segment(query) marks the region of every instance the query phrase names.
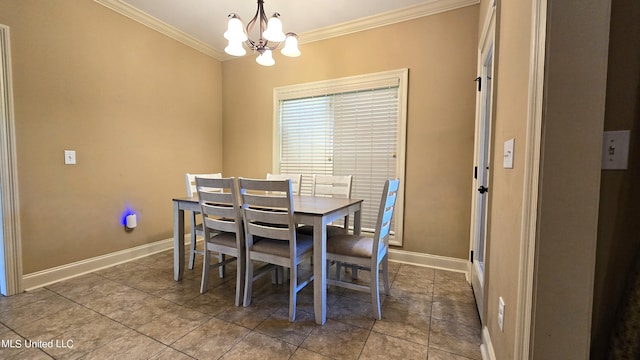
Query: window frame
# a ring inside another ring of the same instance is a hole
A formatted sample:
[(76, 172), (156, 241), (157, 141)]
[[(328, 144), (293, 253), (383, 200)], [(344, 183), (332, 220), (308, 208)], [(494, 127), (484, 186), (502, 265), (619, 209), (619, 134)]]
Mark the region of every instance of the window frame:
[(406, 143), (408, 84), (408, 68), (340, 78), (279, 87), (273, 88), (273, 135), (272, 172), (279, 172), (281, 151), (280, 144), (280, 131), (279, 112), (280, 101), (284, 100), (362, 90), (398, 85), (398, 112), (396, 176), (400, 179), (401, 185), (399, 189), (394, 216), (395, 220), (395, 236), (390, 237), (389, 241), (390, 245), (402, 246), (403, 242), (404, 212), (404, 196), (406, 165)]

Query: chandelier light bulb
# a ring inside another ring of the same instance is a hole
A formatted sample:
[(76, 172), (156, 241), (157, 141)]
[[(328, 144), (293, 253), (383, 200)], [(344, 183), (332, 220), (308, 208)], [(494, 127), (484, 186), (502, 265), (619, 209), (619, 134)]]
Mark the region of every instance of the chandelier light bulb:
[(242, 42), (247, 40), (248, 38), (244, 30), (244, 27), (240, 19), (236, 15), (232, 14), (229, 19), (227, 31), (224, 34), (225, 39), (235, 42)]
[(268, 21), (266, 30), (263, 32), (263, 36), (266, 40), (276, 42), (281, 42), (285, 40), (285, 35), (282, 30), (282, 23), (279, 18), (279, 14), (275, 13)]
[(242, 41), (233, 41), (229, 40), (228, 45), (224, 50), (227, 54), (235, 56), (244, 56), (246, 53), (246, 51), (242, 45)]
[(256, 59), (257, 63), (263, 66), (271, 66), (275, 64), (275, 61), (272, 56), (272, 51), (270, 50), (265, 50), (264, 52), (259, 55)]
[(301, 55), (301, 53), (298, 47), (298, 40), (296, 35), (291, 33), (289, 33), (286, 37), (285, 44), (282, 50), (281, 51), (282, 54), (289, 57), (297, 57)]

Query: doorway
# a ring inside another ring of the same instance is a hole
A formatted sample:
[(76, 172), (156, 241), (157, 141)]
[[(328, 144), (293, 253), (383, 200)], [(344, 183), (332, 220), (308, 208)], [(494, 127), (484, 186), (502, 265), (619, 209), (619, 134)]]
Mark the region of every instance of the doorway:
[(471, 224), (471, 282), (479, 315), (484, 324), (484, 315), (483, 306), (484, 302), (485, 268), (485, 259), (487, 244), (487, 222), (489, 195), (489, 188), (491, 136), (491, 127), (493, 96), (494, 42), (494, 24), (492, 14), (488, 30), (484, 32), (482, 44), (479, 54), (479, 68), (480, 76), (476, 79), (478, 90), (478, 104), (476, 118), (476, 123), (473, 192), (473, 212)]

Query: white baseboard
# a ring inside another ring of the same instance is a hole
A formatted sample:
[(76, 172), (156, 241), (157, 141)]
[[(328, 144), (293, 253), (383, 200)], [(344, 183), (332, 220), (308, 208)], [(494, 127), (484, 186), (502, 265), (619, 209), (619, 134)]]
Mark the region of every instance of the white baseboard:
[(484, 326), (482, 332), (482, 343), (480, 347), (482, 358), (484, 360), (496, 360), (496, 356), (491, 342), (490, 335), (486, 326)]
[[(171, 249), (173, 248), (173, 238), (170, 238), (124, 250), (52, 268), (24, 275), (23, 280), (23, 288), (27, 291), (46, 286), (50, 284), (109, 267)], [(391, 261), (452, 271), (463, 272), (468, 279), (468, 261), (459, 259), (392, 249), (388, 253)], [(190, 244), (190, 234), (185, 234), (185, 244)]]
[[(81, 275), (113, 266), (136, 259), (154, 254), (171, 249), (173, 249), (173, 238), (170, 238), (124, 250), (68, 264), (36, 272), (24, 275), (23, 278), (23, 288), (27, 291), (46, 286), (50, 284)], [(185, 244), (190, 244), (190, 234), (185, 234)]]
[(440, 256), (394, 249), (389, 249), (389, 260), (391, 261), (416, 265), (430, 267), (445, 270), (464, 273), (468, 281), (469, 277), (469, 272), (468, 261), (460, 259)]

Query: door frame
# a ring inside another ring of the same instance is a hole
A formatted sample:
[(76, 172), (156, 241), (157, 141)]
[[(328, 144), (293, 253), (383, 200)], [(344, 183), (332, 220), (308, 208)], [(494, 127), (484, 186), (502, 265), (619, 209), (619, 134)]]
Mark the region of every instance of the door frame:
[(534, 280), (535, 272), (536, 252), (540, 170), (542, 142), (542, 126), (545, 74), (545, 64), (547, 33), (547, 0), (533, 0), (531, 42), (531, 49), (529, 73), (529, 92), (527, 122), (524, 158), (524, 174), (522, 223), (520, 237), (520, 245), (519, 268), (516, 310), (516, 322), (514, 358), (519, 359), (529, 359), (530, 355), (532, 327)]
[[(479, 150), (482, 142), (484, 141), (482, 135), (486, 130), (487, 149), (487, 164), (489, 164), (491, 151), (493, 144), (491, 132), (493, 119), (494, 97), (494, 88), (492, 85), (489, 102), (491, 103), (490, 112), (483, 121), (485, 116), (484, 112), (485, 96), (486, 92), (478, 91), (476, 98), (476, 106), (474, 146), (474, 166), (477, 166), (481, 155)], [(484, 215), (484, 219), (485, 225), (484, 229), (485, 237), (484, 244), (485, 252), (484, 257), (485, 267), (481, 284), (476, 284), (473, 260), (476, 243), (476, 236), (478, 229), (478, 201), (479, 197), (477, 192), (479, 176), (474, 176), (472, 183), (472, 206), (470, 226), (470, 260), (468, 264), (469, 280), (473, 287), (474, 283), (484, 289), (484, 285), (486, 277), (486, 261), (488, 236), (486, 236), (487, 232), (488, 216), (488, 204), (490, 199), (487, 192), (486, 203), (486, 211)], [(496, 56), (495, 22), (495, 8), (496, 4), (493, 0), (487, 11), (485, 23), (480, 39), (478, 50), (477, 72), (482, 80), (484, 72), (485, 62), (488, 53), (492, 58), (492, 75), (495, 68)], [(482, 323), (484, 323), (486, 309), (484, 305), (486, 294), (483, 289), (483, 293), (480, 296), (480, 301), (476, 298), (479, 315)], [(484, 86), (481, 79), (480, 87)], [(479, 174), (481, 170), (479, 168), (476, 173)], [(474, 287), (474, 296), (476, 291)]]
[(18, 183), (14, 111), (13, 106), (12, 75), (9, 27), (0, 24), (0, 186), (1, 190), (0, 197), (2, 217), (0, 221), (2, 228), (2, 233), (0, 237), (0, 265), (4, 271), (0, 270), (0, 293), (5, 296), (17, 294), (23, 291), (22, 280), (22, 256), (20, 222), (19, 215)]

